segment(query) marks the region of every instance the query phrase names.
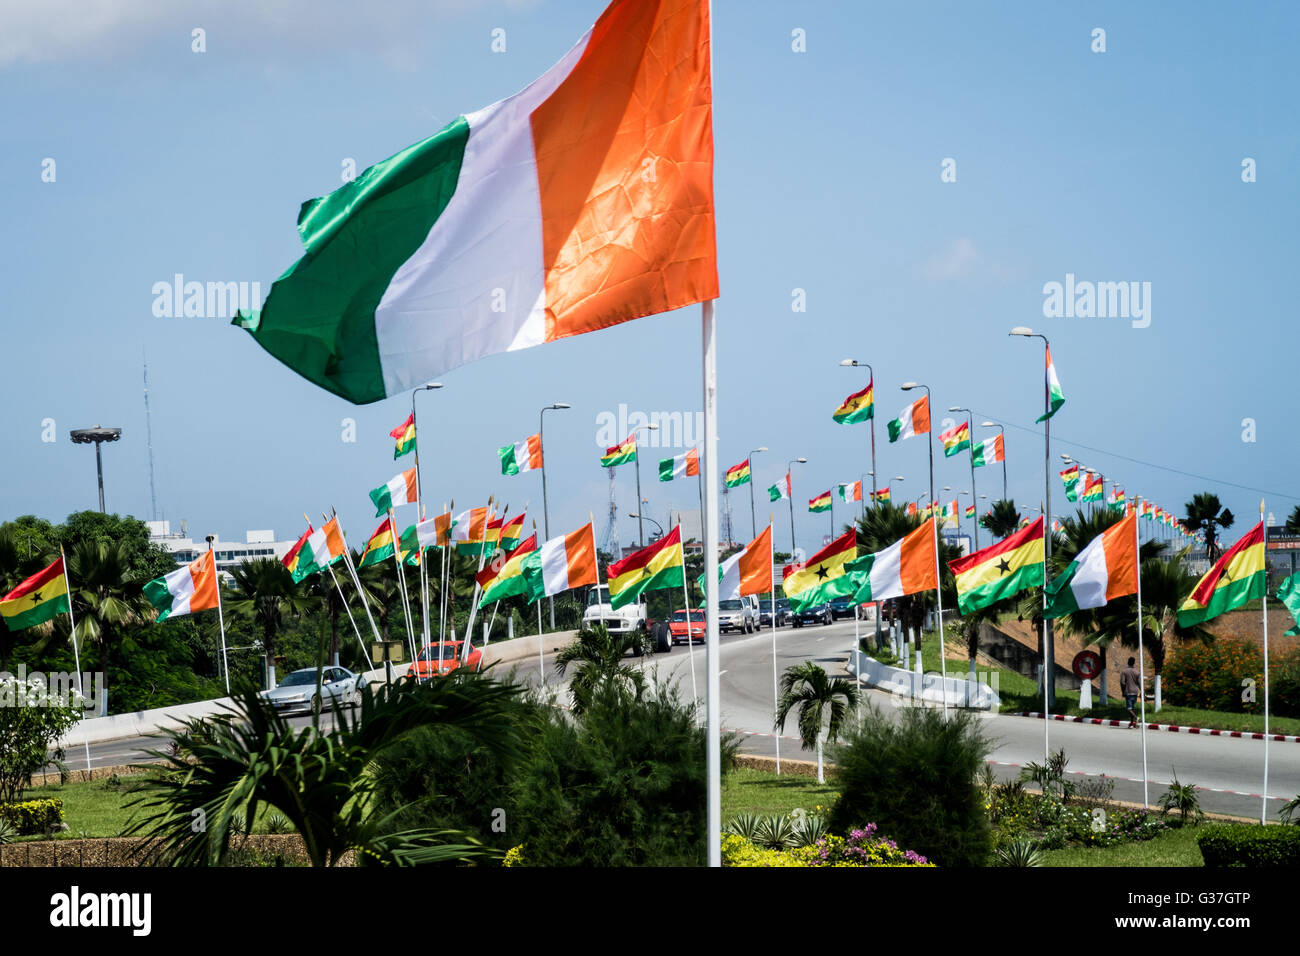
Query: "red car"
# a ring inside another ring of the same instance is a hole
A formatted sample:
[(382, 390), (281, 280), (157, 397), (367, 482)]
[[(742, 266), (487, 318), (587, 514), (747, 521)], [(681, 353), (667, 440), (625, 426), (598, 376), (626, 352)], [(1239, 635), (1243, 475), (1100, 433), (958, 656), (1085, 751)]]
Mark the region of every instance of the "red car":
[(482, 653), (480, 649), (471, 646), (467, 659), (462, 662), (463, 642), (458, 640), (431, 644), (421, 649), (407, 674), (421, 680), (446, 674), (462, 666), (474, 671), (480, 668), (482, 660)]
[(669, 623), (670, 636), (673, 644), (686, 643), (688, 639), (687, 630), (690, 631), (689, 638), (691, 642), (704, 642), (706, 638), (705, 613), (703, 610), (691, 610), (689, 622), (687, 620), (687, 610), (678, 610), (673, 613)]

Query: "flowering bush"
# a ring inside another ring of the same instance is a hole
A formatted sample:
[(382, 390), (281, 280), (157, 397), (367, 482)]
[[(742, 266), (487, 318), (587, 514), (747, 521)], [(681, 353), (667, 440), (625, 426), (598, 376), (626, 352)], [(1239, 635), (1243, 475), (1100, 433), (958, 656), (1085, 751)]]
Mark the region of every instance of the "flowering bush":
[(912, 850), (901, 850), (895, 841), (878, 836), (876, 824), (872, 824), (852, 830), (847, 837), (828, 835), (811, 845), (789, 850), (774, 850), (760, 849), (738, 835), (724, 835), (722, 843), (723, 866), (758, 867), (901, 867), (935, 866)]
[[(1263, 662), (1261, 649), (1252, 642), (1230, 639), (1219, 639), (1210, 643), (1185, 645), (1172, 656), (1163, 669), (1163, 694), (1169, 704), (1237, 713), (1262, 713)], [(1254, 701), (1243, 701), (1243, 680), (1253, 678), (1259, 688)]]
[(985, 808), (994, 827), (995, 846), (1002, 848), (1028, 839), (1035, 841), (1039, 849), (1059, 849), (1068, 846), (1091, 846), (1102, 847), (1149, 839), (1167, 829), (1167, 824), (1158, 816), (1143, 810), (1082, 806), (1064, 803), (1057, 797), (1031, 793), (1019, 788), (1002, 785), (992, 789), (986, 798)]

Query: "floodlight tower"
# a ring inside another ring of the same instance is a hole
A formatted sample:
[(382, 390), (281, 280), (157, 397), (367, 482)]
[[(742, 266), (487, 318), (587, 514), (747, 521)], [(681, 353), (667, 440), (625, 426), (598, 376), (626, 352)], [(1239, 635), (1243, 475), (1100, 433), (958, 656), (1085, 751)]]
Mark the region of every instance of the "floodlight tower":
[(95, 444), (98, 482), (99, 502), (99, 509), (101, 513), (105, 513), (105, 506), (102, 467), (102, 458), (100, 448), (102, 443), (119, 441), (121, 434), (121, 429), (112, 427), (102, 427), (96, 424), (93, 428), (72, 430), (70, 434), (73, 443), (84, 444)]

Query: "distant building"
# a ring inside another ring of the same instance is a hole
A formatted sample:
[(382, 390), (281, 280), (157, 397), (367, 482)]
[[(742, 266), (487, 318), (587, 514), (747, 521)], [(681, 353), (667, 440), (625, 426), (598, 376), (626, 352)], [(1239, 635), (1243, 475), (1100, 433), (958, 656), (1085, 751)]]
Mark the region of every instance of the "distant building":
[[(218, 571), (227, 574), (232, 567), (253, 559), (266, 558), (282, 559), (295, 544), (297, 539), (276, 542), (273, 530), (246, 530), (243, 543), (225, 541), (215, 536), (212, 545)], [(171, 530), (170, 521), (145, 521), (149, 529), (150, 541), (167, 549), (179, 565), (186, 564), (198, 558), (209, 546), (205, 538), (196, 541), (187, 536), (186, 521), (181, 521), (181, 529), (178, 533)]]

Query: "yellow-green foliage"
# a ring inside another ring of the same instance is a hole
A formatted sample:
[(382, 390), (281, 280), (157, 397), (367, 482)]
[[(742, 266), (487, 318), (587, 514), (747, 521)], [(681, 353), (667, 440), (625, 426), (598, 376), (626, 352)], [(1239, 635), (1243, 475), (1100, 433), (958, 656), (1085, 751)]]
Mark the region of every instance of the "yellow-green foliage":
[(741, 836), (731, 834), (722, 836), (721, 851), (723, 866), (752, 867), (931, 867), (935, 865), (912, 852), (899, 849), (893, 841), (873, 837), (873, 828), (865, 830), (855, 830), (848, 838), (831, 835), (812, 845), (788, 850), (775, 850), (759, 848)]
[(59, 827), (62, 823), (64, 818), (62, 801), (58, 799), (38, 799), (18, 803), (0, 804), (0, 819), (6, 820), (15, 827), (19, 835), (39, 834), (49, 832)]
[(523, 853), (523, 843), (508, 850), (505, 855), (502, 864), (505, 867), (522, 867), (526, 865)]

